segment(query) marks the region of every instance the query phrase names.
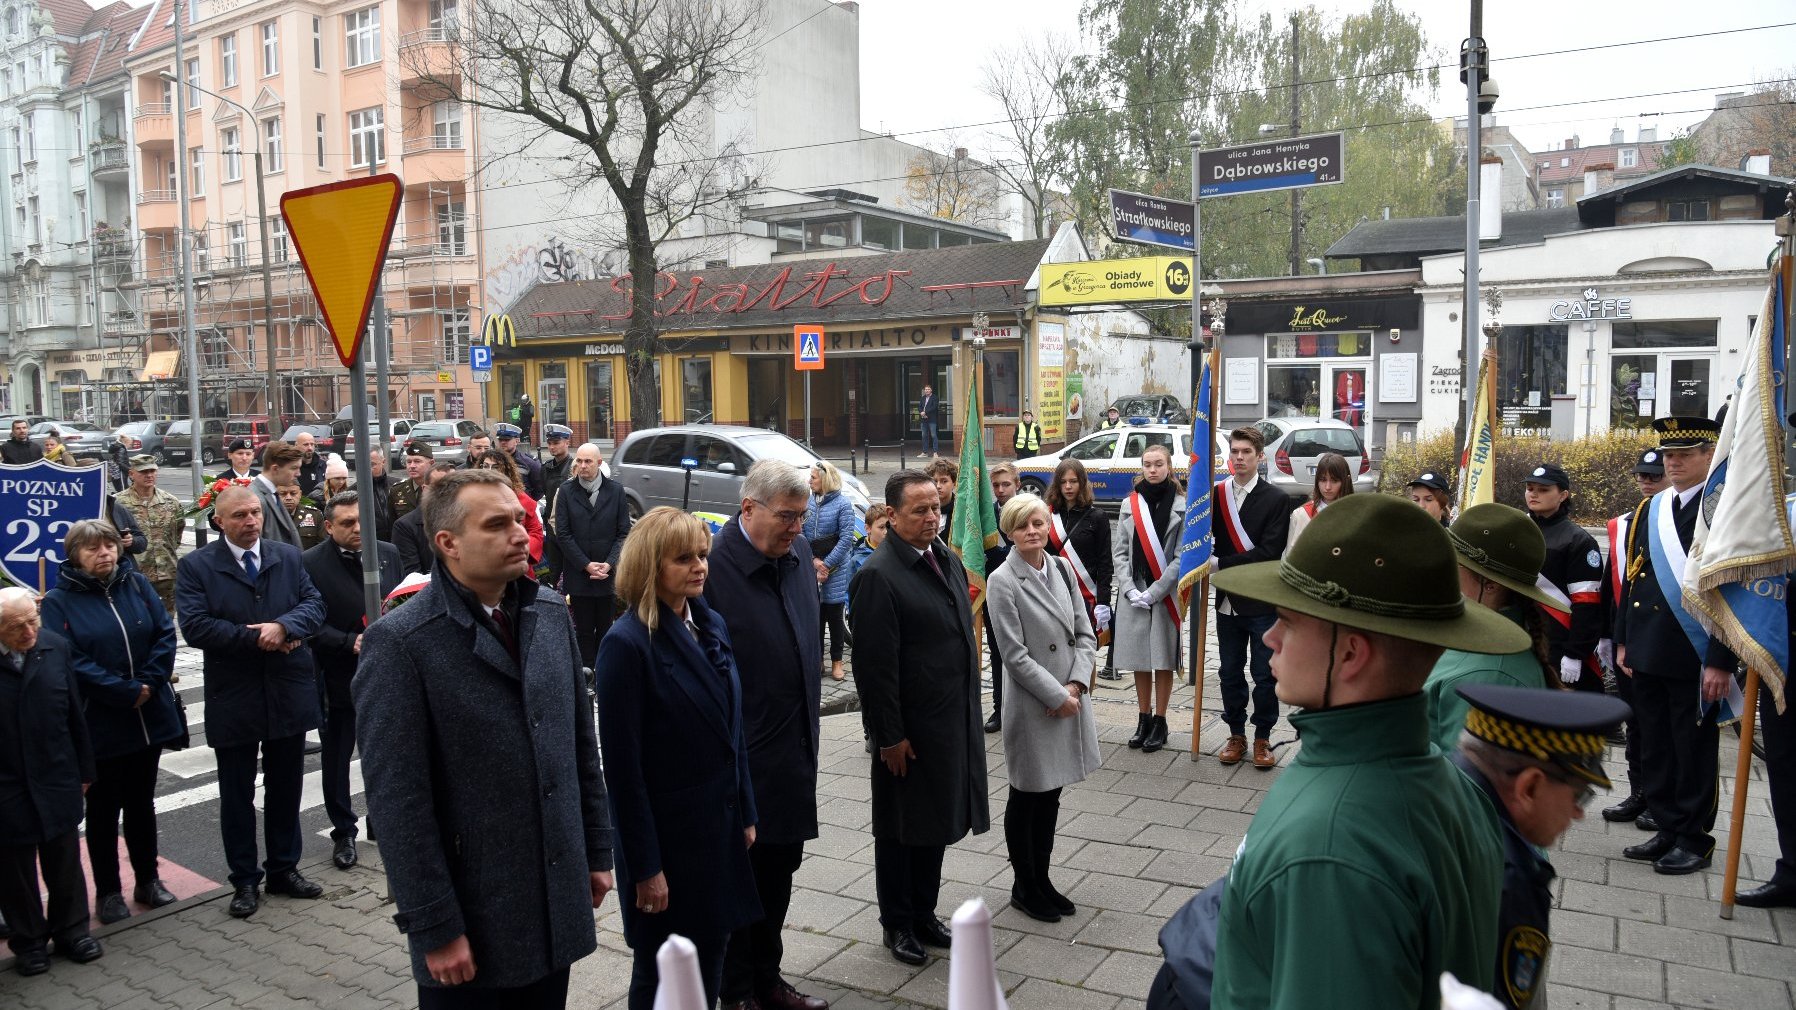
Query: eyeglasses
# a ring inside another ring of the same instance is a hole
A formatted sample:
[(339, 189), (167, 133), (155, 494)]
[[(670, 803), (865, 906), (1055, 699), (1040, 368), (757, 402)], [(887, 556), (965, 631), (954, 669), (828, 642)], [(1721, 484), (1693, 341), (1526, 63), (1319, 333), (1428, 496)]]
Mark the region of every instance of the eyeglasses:
[(1581, 809), (1585, 808), (1594, 797), (1596, 791), (1593, 785), (1586, 781), (1559, 773), (1556, 769), (1545, 766), (1539, 766), (1546, 777), (1558, 783), (1572, 788), (1574, 801), (1577, 807)]
[(780, 510), (775, 510), (767, 503), (759, 499), (750, 499), (768, 510), (782, 525), (789, 527), (800, 524), (806, 516), (806, 511)]

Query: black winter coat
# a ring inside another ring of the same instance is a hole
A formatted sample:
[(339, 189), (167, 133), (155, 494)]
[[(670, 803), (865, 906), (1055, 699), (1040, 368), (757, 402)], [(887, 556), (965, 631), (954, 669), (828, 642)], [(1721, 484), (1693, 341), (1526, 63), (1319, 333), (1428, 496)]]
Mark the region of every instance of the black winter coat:
[[(1220, 496), (1231, 493), (1232, 477), (1215, 484), (1213, 496), (1215, 558), (1219, 569), (1226, 569), (1236, 565), (1281, 560), (1287, 543), (1292, 505), (1288, 496), (1265, 480), (1259, 480), (1243, 501), (1240, 510), (1241, 524), (1254, 545), (1251, 550), (1239, 551), (1232, 538)], [(1244, 617), (1273, 615), (1276, 609), (1269, 604), (1226, 593), (1218, 589), (1216, 595), (1218, 608), (1227, 599), (1233, 612)], [(1168, 557), (1176, 565), (1176, 551), (1169, 550)], [(1179, 539), (1175, 536), (1172, 542), (1176, 545)]]
[(424, 530), (422, 508), (415, 508), (393, 523), (393, 544), (396, 549), (402, 576), (417, 573), (430, 574), (434, 561), (434, 554)]
[(0, 682), (0, 807), (0, 845), (36, 845), (76, 830), (86, 813), (81, 785), (92, 782), (97, 775), (68, 642), (48, 628), (40, 630), (35, 647), (25, 654), (23, 673), (17, 676), (9, 669), (0, 671), (0, 679), (18, 682), (16, 702), (12, 699), (13, 684)]
[(1109, 607), (1113, 586), (1112, 534), (1110, 520), (1101, 507), (1095, 504), (1083, 510), (1063, 512), (1060, 517), (1067, 528), (1067, 538), (1095, 584), (1095, 602)]
[[(361, 566), (358, 559), (352, 567), (335, 542), (328, 538), (303, 553), (302, 562), (325, 606), (324, 621), (310, 641), (317, 672), (324, 684), (327, 708), (353, 708), (350, 687), (359, 658), (354, 650), (355, 639), (366, 629)], [(383, 601), (403, 577), (396, 549), (391, 544), (376, 542), (379, 558), (379, 592)]]
[(1571, 521), (1569, 505), (1547, 519), (1533, 517), (1546, 542), (1546, 556), (1539, 574), (1568, 597), (1571, 609), (1569, 628), (1555, 620), (1548, 621), (1549, 664), (1557, 675), (1560, 658), (1570, 655), (1585, 663), (1587, 672), (1601, 672), (1590, 660), (1604, 629), (1601, 589), (1603, 574), (1601, 555), (1595, 540), (1582, 526)]
[[(170, 680), (177, 647), (174, 623), (153, 586), (141, 572), (119, 567), (105, 584), (64, 560), (55, 587), (44, 597), (42, 622), (71, 643), (71, 664), (80, 683), (91, 745), (96, 759), (116, 757), (173, 742), (183, 730), (178, 701)], [(136, 702), (146, 684), (152, 692), (140, 707)]]
[[(623, 543), (630, 530), (627, 502), (622, 485), (607, 477), (601, 485), (595, 506), (575, 479), (568, 480), (557, 495), (554, 518), (555, 537), (561, 552), (563, 589), (569, 596), (604, 597), (613, 595), (617, 576), (616, 571)], [(589, 562), (602, 562), (611, 564), (611, 575), (604, 579), (592, 579), (584, 571)]]

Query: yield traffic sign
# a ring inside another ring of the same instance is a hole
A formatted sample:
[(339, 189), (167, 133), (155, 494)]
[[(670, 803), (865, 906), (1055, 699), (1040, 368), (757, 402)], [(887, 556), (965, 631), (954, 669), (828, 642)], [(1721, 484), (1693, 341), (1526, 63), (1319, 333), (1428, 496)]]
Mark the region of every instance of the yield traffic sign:
[(359, 355), (371, 306), (400, 205), (403, 184), (396, 175), (384, 174), (290, 191), (281, 198), (280, 209), (344, 366), (350, 367)]
[(824, 332), (821, 326), (813, 324), (801, 324), (794, 327), (794, 368), (799, 371), (822, 370), (824, 366), (823, 338)]

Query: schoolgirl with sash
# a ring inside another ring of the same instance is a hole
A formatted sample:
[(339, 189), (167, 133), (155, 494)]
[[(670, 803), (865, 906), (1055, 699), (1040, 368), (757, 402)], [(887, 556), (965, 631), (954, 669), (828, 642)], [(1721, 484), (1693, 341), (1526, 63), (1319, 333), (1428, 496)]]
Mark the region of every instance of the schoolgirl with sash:
[(1049, 551), (1068, 562), (1101, 645), (1110, 641), (1112, 579), (1112, 538), (1110, 522), (1104, 510), (1095, 504), (1091, 483), (1082, 460), (1067, 458), (1058, 464), (1044, 498), (1050, 509), (1051, 523)]
[(1128, 746), (1151, 753), (1165, 746), (1169, 735), (1165, 715), (1172, 691), (1173, 671), (1179, 661), (1182, 618), (1177, 601), (1178, 566), (1175, 557), (1184, 522), (1185, 501), (1181, 484), (1171, 471), (1170, 451), (1163, 445), (1150, 445), (1141, 456), (1142, 476), (1122, 506), (1116, 534), (1112, 539), (1112, 563), (1118, 590), (1113, 633), (1115, 669), (1133, 671), (1139, 711), (1137, 729)]

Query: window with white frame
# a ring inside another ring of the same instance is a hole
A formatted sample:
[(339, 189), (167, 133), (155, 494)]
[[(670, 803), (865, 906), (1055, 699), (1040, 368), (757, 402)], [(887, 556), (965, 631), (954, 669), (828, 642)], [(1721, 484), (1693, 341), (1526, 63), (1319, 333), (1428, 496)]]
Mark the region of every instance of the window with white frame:
[(279, 48), (279, 30), (277, 21), (263, 22), (259, 27), (261, 46), (261, 73), (263, 77), (278, 75), (280, 69)]
[(273, 262), (280, 263), (287, 262), (289, 257), (289, 237), (284, 216), (276, 215), (269, 222), (270, 250), (270, 256)]
[(381, 56), (380, 27), (380, 7), (374, 6), (346, 13), (344, 19), (346, 38), (346, 66), (352, 68), (367, 65), (378, 61)]
[(171, 110), (175, 107), (175, 82), (162, 77), (161, 82), (161, 102)]
[(0, 96), (10, 97), (13, 91), (13, 75), (11, 65), (0, 67)]
[(24, 131), (24, 137), (25, 159), (26, 163), (36, 162), (38, 155), (36, 143), (35, 118), (35, 111), (28, 111), (22, 114), (22, 123)]
[(1562, 208), (1565, 203), (1565, 193), (1563, 189), (1556, 188), (1547, 190), (1546, 199), (1546, 206), (1549, 208)]
[(319, 113), (316, 117), (316, 164), (319, 169), (325, 168), (326, 122), (326, 116)]
[(29, 325), (45, 326), (50, 322), (49, 305), (49, 282), (47, 276), (41, 274), (27, 280), (30, 311)]
[(81, 109), (76, 107), (71, 113), (72, 136), (76, 139), (78, 143), (85, 144), (85, 136), (83, 130), (84, 123)]
[(22, 131), (21, 127), (15, 126), (9, 130), (12, 153), (12, 172), (16, 174), (23, 172), (23, 152)]
[(227, 226), (228, 254), (230, 266), (241, 269), (247, 266), (247, 240), (245, 224), (241, 222), (229, 222)]
[(73, 197), (76, 207), (78, 228), (76, 237), (77, 241), (85, 241), (90, 237), (89, 214), (87, 195), (85, 191), (73, 193)]
[(201, 108), (201, 96), (197, 88), (202, 85), (200, 66), (200, 62), (197, 58), (186, 61), (186, 76), (188, 103), (189, 110)]
[(222, 159), (222, 179), (226, 182), (241, 181), (242, 175), (241, 130), (236, 127), (227, 127), (220, 132)]
[(221, 87), (228, 88), (236, 86), (238, 82), (237, 39), (235, 33), (223, 35), (219, 40), (219, 50), (221, 70)]
[(465, 309), (440, 312), (440, 322), (442, 334), (442, 350), (445, 362), (450, 364), (465, 363), (468, 359), (468, 350), (472, 336), (470, 313)]
[(465, 203), (458, 201), (439, 203), (436, 208), (437, 234), (437, 251), (444, 254), (455, 255), (466, 255)]
[(205, 195), (205, 169), (204, 148), (196, 146), (190, 150), (190, 168), (189, 177), (190, 195), (196, 197)]
[(92, 286), (91, 279), (87, 277), (77, 277), (78, 295), (78, 325), (87, 326), (93, 323)]
[(461, 148), (462, 115), (460, 102), (454, 98), (433, 103), (432, 110), (433, 121), (432, 140), (433, 148), (441, 150), (452, 150)]
[(30, 222), (29, 236), (32, 244), (41, 244), (43, 240), (40, 199), (36, 195), (27, 198), (27, 209)]
[(195, 269), (201, 271), (209, 270), (209, 242), (207, 234), (203, 231), (192, 233), (192, 258)]
[(1631, 148), (1625, 148), (1620, 151), (1619, 168), (1635, 168), (1638, 164), (1638, 150)]
[(372, 164), (379, 164), (385, 162), (384, 141), (384, 107), (378, 106), (349, 113), (349, 134), (353, 167), (365, 168)]
[(281, 120), (278, 116), (262, 120), (262, 131), (264, 139), (264, 172), (274, 173), (283, 171), (283, 154)]
[(458, 0), (430, 0), (428, 7), (428, 27), (432, 29), (445, 30), (452, 38), (458, 25)]
[(312, 49), (314, 70), (322, 70), (322, 53), (323, 49), (322, 40), (322, 17), (312, 17)]
[(15, 210), (16, 226), (15, 231), (22, 237), (27, 226), (27, 216), (26, 209), (23, 203), (15, 204)]
[(175, 193), (178, 187), (177, 182), (178, 165), (176, 159), (172, 157), (165, 162), (166, 189), (171, 196)]

